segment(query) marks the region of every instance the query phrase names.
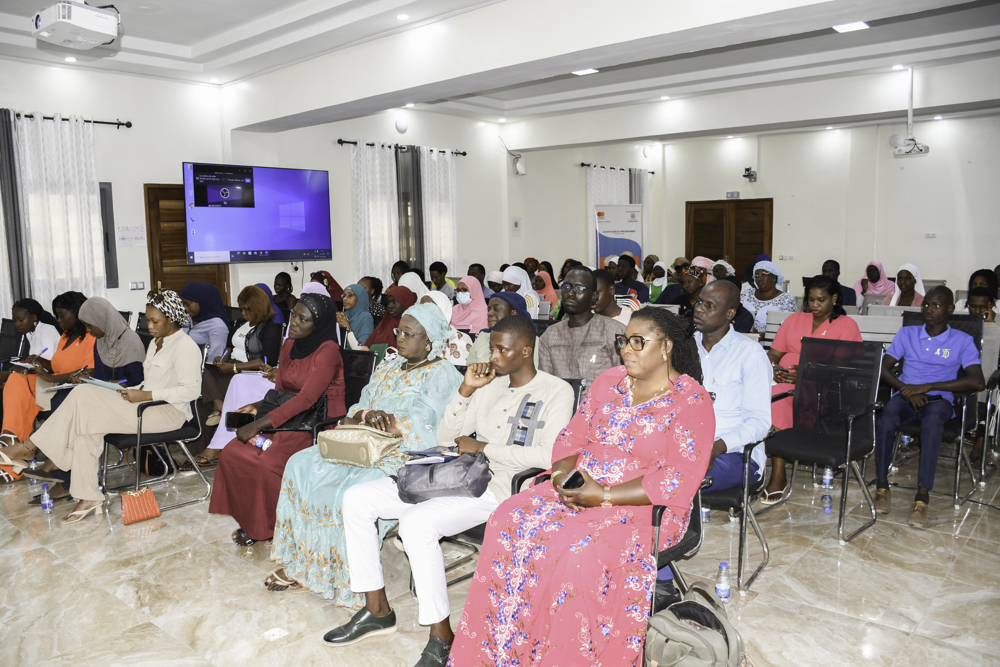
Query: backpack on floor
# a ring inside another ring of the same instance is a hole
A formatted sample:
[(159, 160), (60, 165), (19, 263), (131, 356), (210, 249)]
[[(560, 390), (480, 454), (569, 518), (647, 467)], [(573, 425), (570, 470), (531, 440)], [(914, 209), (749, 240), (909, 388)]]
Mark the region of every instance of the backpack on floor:
[(649, 619), (645, 644), (645, 667), (753, 667), (753, 663), (746, 653), (742, 639), (733, 625), (729, 622), (726, 610), (712, 591), (704, 583), (693, 583), (684, 599), (655, 614)]

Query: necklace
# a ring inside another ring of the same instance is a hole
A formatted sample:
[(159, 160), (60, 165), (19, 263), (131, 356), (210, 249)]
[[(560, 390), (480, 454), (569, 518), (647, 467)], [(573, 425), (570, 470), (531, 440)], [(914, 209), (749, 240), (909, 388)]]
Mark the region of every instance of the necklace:
[(422, 360), (424, 361), (417, 362), (410, 365), (413, 362), (404, 362), (401, 369), (405, 372), (412, 371), (435, 360), (427, 359)]
[[(658, 389), (651, 397), (643, 403), (647, 403), (652, 401), (671, 390), (670, 384), (671, 386), (672, 381), (668, 379), (667, 384)], [(634, 395), (633, 391), (636, 379), (628, 375), (628, 386), (630, 402), (634, 404)]]

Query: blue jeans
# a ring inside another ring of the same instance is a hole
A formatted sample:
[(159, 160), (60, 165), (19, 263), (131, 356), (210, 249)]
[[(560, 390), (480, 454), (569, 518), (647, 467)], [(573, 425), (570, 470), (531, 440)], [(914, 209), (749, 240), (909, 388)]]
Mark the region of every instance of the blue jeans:
[(930, 401), (918, 410), (913, 407), (901, 394), (896, 394), (885, 406), (877, 421), (876, 434), (876, 470), (878, 479), (886, 479), (891, 461), (892, 451), (897, 430), (902, 426), (914, 421), (920, 421), (920, 449), (919, 486), (929, 489), (933, 488), (936, 469), (942, 442), (944, 424), (953, 416), (954, 410), (952, 403), (942, 399)]

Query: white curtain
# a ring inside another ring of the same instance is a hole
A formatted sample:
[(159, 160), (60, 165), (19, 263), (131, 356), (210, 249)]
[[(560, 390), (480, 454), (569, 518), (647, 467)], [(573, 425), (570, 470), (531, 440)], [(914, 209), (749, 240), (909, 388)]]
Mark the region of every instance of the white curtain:
[(596, 244), (597, 224), (595, 206), (600, 205), (624, 205), (629, 204), (629, 174), (625, 169), (614, 169), (606, 167), (594, 166), (587, 169), (587, 216), (588, 224), (587, 229), (588, 265), (597, 267), (597, 251)]
[(630, 188), (630, 204), (641, 204), (643, 228), (642, 241), (642, 251), (643, 257), (638, 258), (640, 275), (642, 271), (642, 262), (645, 256), (652, 254), (651, 241), (650, 213), (648, 180), (649, 172), (643, 169), (629, 168)]
[(391, 283), (391, 267), (399, 256), (399, 217), (395, 152), (391, 147), (379, 145), (369, 146), (366, 141), (360, 140), (351, 150), (353, 223), (356, 258), (355, 276), (374, 276)]
[(435, 261), (442, 261), (454, 275), (462, 275), (463, 268), (458, 267), (457, 238), (457, 209), (455, 159), (450, 150), (443, 150), (420, 147), (420, 167), (424, 238), (424, 265), (428, 266)]
[(57, 114), (54, 120), (44, 120), (41, 112), (35, 112), (32, 118), (21, 117), (16, 122), (17, 154), (22, 216), (33, 297), (48, 310), (55, 295), (68, 291), (78, 291), (89, 297), (107, 295), (99, 185), (96, 167), (93, 126), (78, 116), (72, 116), (66, 122)]

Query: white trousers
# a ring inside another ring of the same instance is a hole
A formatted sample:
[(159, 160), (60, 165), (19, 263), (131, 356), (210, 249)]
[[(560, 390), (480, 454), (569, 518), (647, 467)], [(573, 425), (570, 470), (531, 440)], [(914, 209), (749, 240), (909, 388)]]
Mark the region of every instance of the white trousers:
[(419, 605), (418, 623), (430, 626), (449, 617), (450, 611), (443, 555), (439, 542), (442, 537), (454, 535), (485, 522), (499, 503), (489, 488), (480, 498), (439, 498), (413, 505), (399, 500), (396, 484), (391, 478), (383, 479), (354, 485), (345, 492), (343, 502), (343, 519), (346, 538), (351, 590), (356, 593), (372, 592), (384, 588), (376, 519), (399, 519), (399, 532), (409, 560)]

